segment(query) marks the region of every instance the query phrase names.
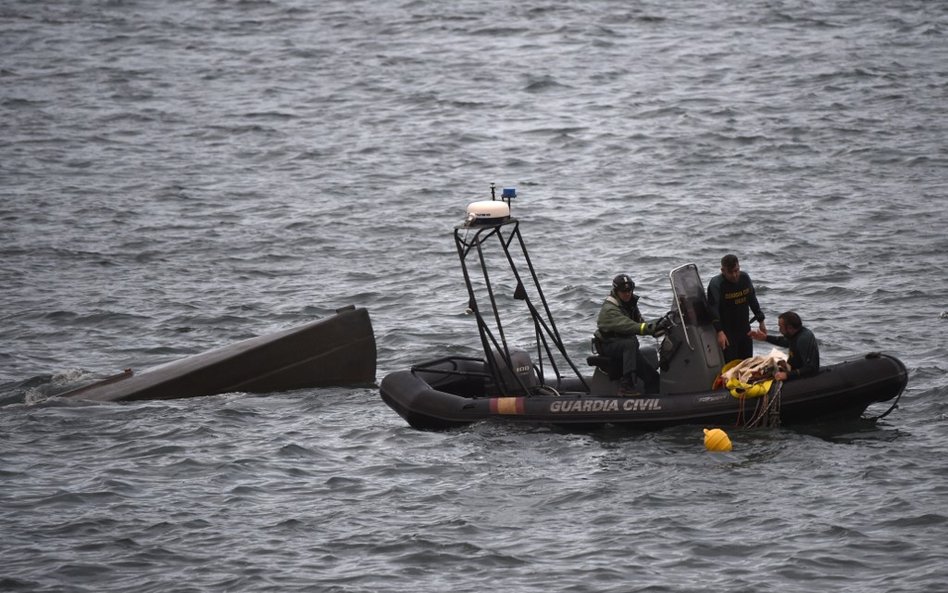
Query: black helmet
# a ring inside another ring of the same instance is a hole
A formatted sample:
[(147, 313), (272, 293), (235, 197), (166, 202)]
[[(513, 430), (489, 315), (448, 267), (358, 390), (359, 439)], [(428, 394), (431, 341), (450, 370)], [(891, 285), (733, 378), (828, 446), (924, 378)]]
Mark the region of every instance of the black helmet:
[(635, 287), (634, 281), (626, 274), (620, 274), (613, 279), (612, 286), (615, 291), (634, 291)]

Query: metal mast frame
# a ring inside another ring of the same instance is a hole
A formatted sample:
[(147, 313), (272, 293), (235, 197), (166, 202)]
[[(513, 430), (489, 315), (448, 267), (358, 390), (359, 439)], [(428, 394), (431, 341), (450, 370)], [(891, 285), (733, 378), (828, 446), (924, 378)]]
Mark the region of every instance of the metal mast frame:
[[(547, 360), (556, 379), (556, 386), (562, 382), (562, 374), (554, 355), (555, 350), (579, 380), (587, 393), (590, 391), (587, 382), (568, 355), (546, 299), (519, 228), (519, 221), (511, 217), (501, 221), (476, 224), (464, 224), (455, 228), (454, 235), (458, 254), (469, 297), (469, 308), (476, 319), (478, 331), (490, 374), (496, 385), (506, 390), (519, 388), (524, 393), (531, 392), (515, 371), (505, 377), (498, 363), (498, 357), (513, 371), (511, 352), (497, 303), (497, 293), (491, 280), (486, 260), (486, 251), (493, 246), (501, 248), (517, 284), (513, 299), (524, 301), (533, 322), (537, 348), (537, 368), (541, 385), (545, 383), (542, 361)], [(486, 315), (478, 300), (468, 262), (475, 254), (489, 305)], [(529, 271), (529, 282), (541, 305), (542, 310), (538, 309), (525, 288), (522, 276), (512, 253), (512, 249), (517, 250)], [(511, 376), (517, 385), (508, 384)]]

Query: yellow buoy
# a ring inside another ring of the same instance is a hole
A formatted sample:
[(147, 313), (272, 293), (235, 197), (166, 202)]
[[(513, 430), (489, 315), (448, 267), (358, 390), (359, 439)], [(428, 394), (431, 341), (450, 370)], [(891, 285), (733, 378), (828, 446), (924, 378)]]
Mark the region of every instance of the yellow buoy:
[(704, 441), (707, 451), (724, 452), (732, 451), (732, 444), (728, 436), (723, 430), (715, 428), (716, 429), (704, 429)]

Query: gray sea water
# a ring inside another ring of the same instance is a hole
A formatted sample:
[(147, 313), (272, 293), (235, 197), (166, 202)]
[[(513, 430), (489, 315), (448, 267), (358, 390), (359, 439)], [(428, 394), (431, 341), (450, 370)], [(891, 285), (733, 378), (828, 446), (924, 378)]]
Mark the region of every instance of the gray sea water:
[[(4, 0), (0, 10), (0, 591), (574, 591), (811, 591), (940, 592), (948, 587), (948, 430), (946, 426), (948, 297), (948, 3), (935, 1), (761, 0), (745, 1), (268, 1)], [(378, 378), (422, 360), (478, 348), (451, 236), (468, 202), (487, 198), (490, 182), (519, 190), (514, 208), (563, 336), (577, 360), (583, 360), (600, 302), (616, 272), (634, 276), (646, 315), (663, 314), (669, 304), (668, 270), (694, 261), (707, 282), (724, 252), (738, 253), (769, 317), (794, 308), (818, 337), (826, 364), (880, 350), (897, 354), (911, 371), (899, 408), (881, 422), (732, 432), (732, 453), (708, 454), (698, 426), (640, 435), (608, 430), (585, 434), (485, 423), (442, 434), (413, 431), (368, 388), (311, 389), (265, 396), (238, 393), (188, 400), (102, 405), (65, 400), (53, 394), (86, 377), (147, 367), (324, 316), (349, 303), (369, 309), (379, 347)]]

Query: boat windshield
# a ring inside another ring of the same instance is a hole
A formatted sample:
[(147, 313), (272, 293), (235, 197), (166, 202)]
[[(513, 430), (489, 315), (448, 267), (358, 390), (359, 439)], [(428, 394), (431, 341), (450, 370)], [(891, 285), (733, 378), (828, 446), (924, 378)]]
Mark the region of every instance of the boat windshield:
[(708, 307), (703, 285), (695, 265), (689, 264), (670, 271), (670, 278), (675, 300), (675, 306), (678, 310), (684, 324), (694, 327), (712, 324), (712, 316)]

